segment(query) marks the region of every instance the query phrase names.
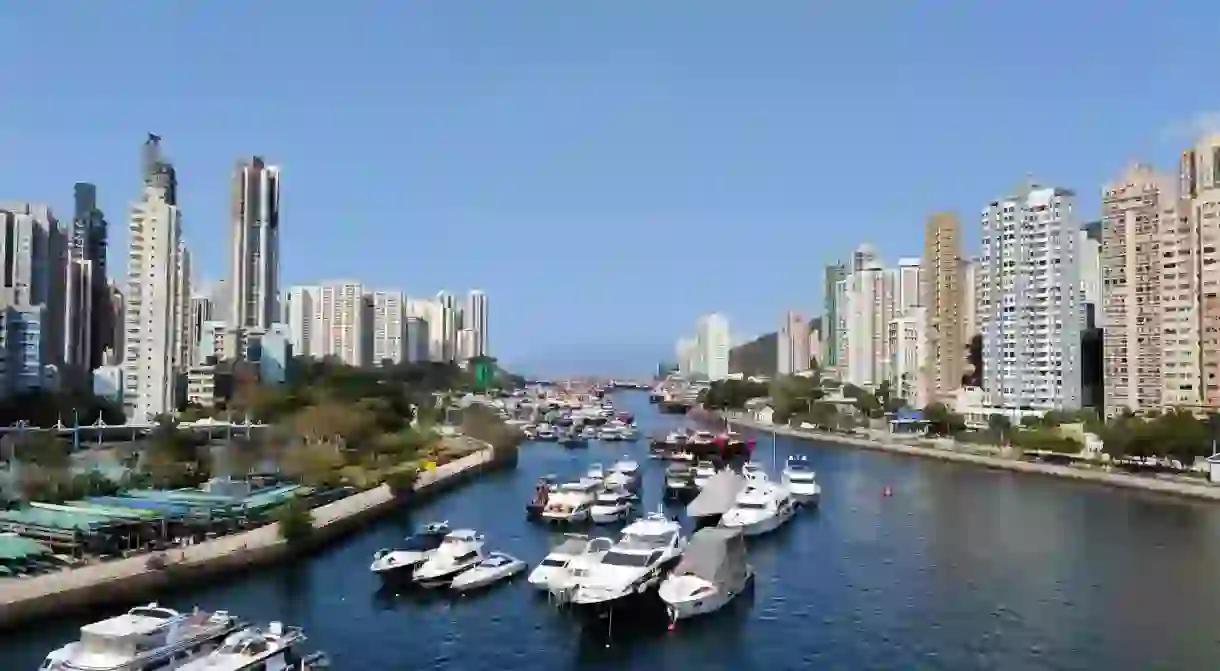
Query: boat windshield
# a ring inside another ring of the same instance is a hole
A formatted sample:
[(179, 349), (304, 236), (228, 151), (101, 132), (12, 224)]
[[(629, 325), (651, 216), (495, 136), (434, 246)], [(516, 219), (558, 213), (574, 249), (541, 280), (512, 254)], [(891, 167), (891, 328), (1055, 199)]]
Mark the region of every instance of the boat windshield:
[(766, 503), (756, 502), (740, 502), (735, 506), (740, 509), (755, 510), (762, 510), (767, 508)]
[(814, 481), (814, 473), (811, 471), (796, 471), (788, 473), (788, 480), (795, 482), (808, 483)]
[(618, 545), (626, 549), (637, 550), (642, 550), (666, 547), (671, 546), (673, 539), (677, 536), (677, 531), (666, 531), (661, 533), (651, 534), (645, 534), (635, 533), (625, 534)]
[(412, 551), (426, 551), (435, 549), (440, 546), (443, 538), (433, 535), (415, 535), (407, 538), (403, 545), (403, 550)]
[(567, 562), (563, 559), (552, 558), (544, 558), (540, 564), (541, 566), (552, 567), (561, 567), (565, 566)]
[(652, 558), (653, 554), (634, 553), (611, 551), (606, 554), (602, 560), (603, 564), (618, 566), (639, 567), (644, 567), (652, 563)]
[(624, 497), (618, 494), (610, 493), (601, 495), (597, 499), (597, 503), (605, 505), (617, 505)]

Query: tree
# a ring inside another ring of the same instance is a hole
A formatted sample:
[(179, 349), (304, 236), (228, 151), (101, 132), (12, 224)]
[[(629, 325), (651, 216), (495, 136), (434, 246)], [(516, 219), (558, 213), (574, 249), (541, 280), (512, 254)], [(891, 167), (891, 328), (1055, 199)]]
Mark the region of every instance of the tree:
[(280, 537), (291, 545), (299, 544), (306, 541), (312, 536), (314, 529), (314, 522), (312, 512), (305, 501), (300, 498), (294, 498), (276, 508), (272, 514), (272, 518), (278, 523)]
[(964, 422), (960, 416), (952, 413), (948, 407), (941, 403), (931, 403), (923, 409), (922, 416), (927, 424), (928, 433), (932, 435), (947, 436), (964, 429)]
[(25, 463), (34, 464), (53, 470), (64, 470), (69, 468), (71, 464), (70, 445), (51, 431), (26, 431), (16, 447), (16, 452), (18, 460)]
[(340, 477), (339, 471), (346, 463), (337, 445), (333, 442), (319, 441), (294, 446), (285, 453), (282, 468), (285, 473), (303, 484), (311, 486), (332, 486), (338, 484)]

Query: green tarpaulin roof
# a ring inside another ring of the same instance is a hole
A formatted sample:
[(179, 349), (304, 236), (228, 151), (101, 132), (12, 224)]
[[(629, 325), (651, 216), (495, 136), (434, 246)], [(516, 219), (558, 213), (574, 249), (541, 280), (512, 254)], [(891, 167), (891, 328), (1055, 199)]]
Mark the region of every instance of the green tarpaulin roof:
[(41, 544), (29, 539), (15, 536), (0, 535), (0, 561), (9, 560), (23, 560), (29, 557), (51, 554), (51, 550)]

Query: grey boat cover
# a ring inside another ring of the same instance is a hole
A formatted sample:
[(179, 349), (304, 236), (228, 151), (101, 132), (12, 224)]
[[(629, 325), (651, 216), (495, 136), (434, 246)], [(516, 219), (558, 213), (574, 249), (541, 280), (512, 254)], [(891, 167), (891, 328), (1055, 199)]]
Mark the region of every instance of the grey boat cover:
[(735, 592), (740, 591), (746, 581), (748, 568), (744, 538), (739, 530), (714, 527), (707, 527), (695, 532), (673, 572), (675, 576), (692, 574), (708, 581), (722, 589), (727, 589)]
[(717, 473), (708, 480), (696, 498), (689, 503), (685, 513), (690, 517), (701, 517), (724, 514), (733, 507), (736, 497), (745, 486), (746, 482), (744, 477), (734, 471), (727, 469)]

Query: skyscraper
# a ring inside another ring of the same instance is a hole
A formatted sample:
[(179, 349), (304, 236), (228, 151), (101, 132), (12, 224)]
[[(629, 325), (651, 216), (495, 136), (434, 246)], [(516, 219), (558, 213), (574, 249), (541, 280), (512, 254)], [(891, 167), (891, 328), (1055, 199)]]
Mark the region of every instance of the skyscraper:
[(473, 290), (468, 293), (464, 310), (462, 327), (473, 332), (473, 342), (470, 356), (489, 356), (488, 335), (488, 303), (486, 294), (479, 290)]
[(790, 375), (810, 370), (810, 329), (809, 324), (803, 316), (795, 312), (787, 312), (777, 335), (777, 373), (781, 375)]
[(371, 310), (366, 302), (365, 290), (361, 283), (352, 281), (337, 281), (322, 284), (319, 291), (317, 342), (318, 348), (313, 356), (319, 358), (332, 356), (350, 366), (361, 366), (372, 363), (371, 338)]
[(234, 172), (231, 200), (231, 272), (229, 286), (231, 294), (231, 324), (239, 328), (265, 330), (282, 318), (278, 302), (280, 171), (278, 167), (266, 165), (261, 157), (256, 156), (238, 164)]
[(192, 366), (203, 363), (198, 357), (199, 346), (202, 341), (204, 324), (213, 321), (215, 316), (211, 297), (203, 295), (195, 295), (190, 302), (189, 349), (190, 353), (189, 360)]
[(982, 251), (978, 273), (978, 318), (983, 340), (983, 387), (990, 393), (992, 404), (1007, 408), (1031, 408), (1037, 410), (1063, 410), (1081, 407), (1080, 349), (1081, 315), (1077, 245), (1079, 228), (1074, 209), (1075, 195), (1072, 191), (1029, 183), (1021, 186), (1013, 195), (994, 201), (981, 211)]
[(964, 284), (961, 247), (961, 227), (958, 217), (951, 213), (936, 213), (929, 218), (925, 227), (923, 258), (922, 301), (925, 322), (922, 328), (922, 335), (925, 340), (924, 360), (919, 363), (920, 395), (927, 402), (936, 402), (960, 387), (965, 364), (967, 336), (965, 331)]
[(457, 333), (459, 329), (459, 315), (456, 305), (454, 296), (442, 290), (436, 296), (436, 301), (440, 307), (441, 355), (441, 361), (451, 362), (457, 358)]
[(845, 316), (846, 331), (837, 336), (845, 341), (847, 357), (844, 381), (870, 390), (887, 378), (890, 364), (888, 332), (894, 313), (894, 274), (885, 270), (875, 249), (867, 243), (861, 245), (853, 255), (851, 273), (846, 277)]
[(176, 200), (176, 175), (172, 164), (161, 157), (159, 136), (150, 135), (144, 146), (144, 185), (140, 197), (131, 211), (125, 322), (127, 335), (124, 362), (124, 405), (128, 418), (135, 421), (151, 421), (156, 415), (174, 410), (177, 404), (176, 370), (186, 365), (185, 355), (189, 330), (187, 316), (190, 306), (182, 304), (189, 295), (189, 266), (182, 237), (181, 215)]
[(45, 205), (20, 203), (0, 203), (0, 258), (3, 264), (0, 284), (0, 396), (38, 389), (52, 383), (55, 367), (63, 362), (65, 329), (67, 264), (67, 238), (50, 209)]
[(400, 291), (389, 290), (387, 291), (375, 291), (372, 295), (372, 364), (377, 365), (402, 363), (406, 357), (405, 347), (406, 325), (405, 298)]
[(89, 276), (88, 299), (78, 301), (78, 305), (87, 309), (82, 318), (89, 322), (88, 327), (78, 326), (72, 330), (88, 338), (86, 360), (82, 363), (89, 371), (103, 365), (102, 356), (106, 349), (115, 347), (113, 334), (117, 325), (113, 321), (113, 308), (110, 304), (107, 268), (108, 224), (97, 204), (97, 193), (95, 185), (81, 182), (74, 185), (74, 214), (69, 235), (69, 256), (72, 260), (89, 262), (89, 269), (85, 272), (83, 264), (78, 264), (78, 274), (83, 273)]
[[(1178, 271), (1194, 267), (1199, 269), (1194, 291), (1180, 291), (1166, 296), (1163, 305), (1166, 315), (1174, 314), (1174, 320), (1165, 319), (1164, 328), (1182, 329), (1185, 325), (1187, 298), (1198, 302), (1200, 379), (1204, 382), (1197, 386), (1199, 402), (1211, 408), (1220, 407), (1220, 340), (1214, 335), (1220, 331), (1220, 293), (1215, 288), (1220, 285), (1220, 254), (1217, 250), (1216, 240), (1220, 239), (1220, 133), (1199, 138), (1194, 147), (1183, 154), (1180, 166), (1180, 194), (1185, 211), (1178, 221), (1180, 225), (1193, 231), (1195, 244), (1193, 254), (1179, 246), (1175, 266)], [(1185, 360), (1186, 352), (1178, 351), (1172, 354), (1178, 362)], [(1190, 381), (1181, 381), (1178, 392), (1185, 394)]]
[(697, 321), (696, 336), (696, 356), (700, 359), (699, 369), (709, 380), (714, 381), (726, 379), (729, 373), (729, 357), (731, 346), (731, 339), (728, 319), (717, 312), (702, 317)]
[(285, 311), (285, 318), (294, 355), (315, 358), (322, 358), (322, 341), (324, 337), (320, 332), (321, 286), (294, 286), (287, 292)]
[(822, 351), (820, 365), (827, 370), (837, 370), (840, 365), (840, 349), (839, 336), (842, 308), (840, 298), (840, 283), (844, 281), (846, 276), (846, 268), (842, 262), (826, 266), (824, 282), (824, 313), (822, 323)]

